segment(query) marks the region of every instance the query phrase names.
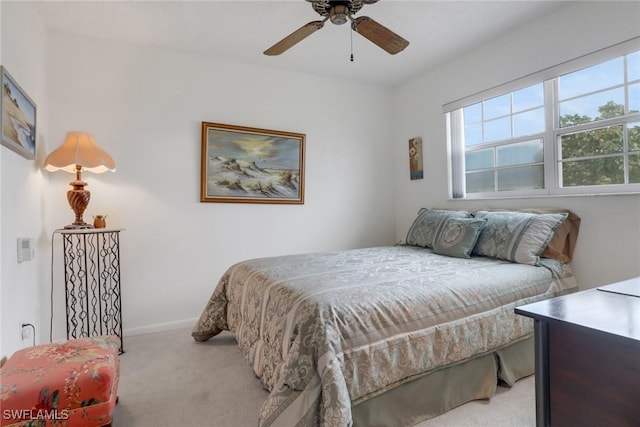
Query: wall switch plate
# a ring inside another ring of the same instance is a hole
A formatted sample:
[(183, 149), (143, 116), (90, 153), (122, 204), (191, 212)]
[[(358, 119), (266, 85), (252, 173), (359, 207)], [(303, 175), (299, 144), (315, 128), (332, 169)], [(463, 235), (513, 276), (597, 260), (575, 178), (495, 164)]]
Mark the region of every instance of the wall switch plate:
[(17, 258), (18, 262), (28, 261), (33, 259), (34, 255), (35, 255), (34, 242), (32, 238), (17, 238)]

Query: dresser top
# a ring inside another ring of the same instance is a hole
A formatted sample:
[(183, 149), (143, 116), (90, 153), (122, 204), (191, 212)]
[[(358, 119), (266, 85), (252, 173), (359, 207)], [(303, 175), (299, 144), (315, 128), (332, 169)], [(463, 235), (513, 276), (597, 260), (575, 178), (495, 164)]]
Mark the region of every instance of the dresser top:
[(605, 286), (597, 287), (598, 290), (617, 293), (630, 296), (640, 297), (640, 277), (630, 279)]
[(558, 322), (580, 326), (615, 335), (640, 341), (640, 297), (617, 292), (618, 289), (634, 289), (633, 282), (640, 279), (630, 279), (632, 285), (618, 286), (611, 286), (615, 290), (592, 289), (520, 306), (515, 309), (515, 313), (538, 320), (553, 322)]

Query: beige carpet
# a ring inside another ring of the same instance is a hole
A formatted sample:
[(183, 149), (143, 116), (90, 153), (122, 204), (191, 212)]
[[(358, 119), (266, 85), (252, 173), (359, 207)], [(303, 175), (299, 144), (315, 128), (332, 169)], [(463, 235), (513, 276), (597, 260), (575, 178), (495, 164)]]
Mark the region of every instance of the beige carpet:
[[(204, 343), (197, 343), (190, 337), (190, 330), (183, 329), (171, 331), (124, 338), (125, 353), (121, 357), (121, 375), (119, 389), (119, 401), (114, 414), (114, 427), (143, 427), (194, 426), (233, 427), (256, 426), (260, 407), (268, 395), (240, 352), (233, 337), (229, 333), (224, 333)], [(535, 426), (534, 380), (532, 376), (520, 381), (511, 389), (499, 387), (496, 395), (489, 401), (476, 401), (468, 403), (440, 416), (421, 423), (418, 427), (465, 427), (469, 426), (516, 427)]]

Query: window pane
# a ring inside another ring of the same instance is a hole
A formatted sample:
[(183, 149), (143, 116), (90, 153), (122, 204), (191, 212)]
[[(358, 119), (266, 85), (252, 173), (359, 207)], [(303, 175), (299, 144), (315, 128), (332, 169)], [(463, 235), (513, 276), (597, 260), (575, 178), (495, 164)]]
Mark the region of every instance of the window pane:
[(630, 123), (627, 125), (628, 133), (628, 143), (629, 151), (640, 151), (640, 121), (635, 123)]
[(600, 158), (596, 159), (570, 162), (564, 162), (562, 174), (563, 182), (563, 187), (597, 185), (620, 184), (624, 183), (624, 163), (622, 155), (616, 157)]
[(629, 183), (640, 183), (640, 154), (636, 155), (629, 155)]
[(627, 55), (627, 67), (628, 81), (632, 81), (640, 79), (640, 51), (633, 54)]
[(511, 168), (501, 169), (498, 170), (498, 191), (505, 191), (527, 189), (539, 189), (544, 188), (544, 172), (543, 165), (537, 165), (535, 166), (531, 166)]
[(560, 103), (560, 121), (561, 127), (582, 123), (590, 122), (594, 120), (619, 116), (624, 115), (624, 88), (619, 88), (574, 99)]
[(511, 138), (511, 122), (510, 117), (505, 117), (503, 118), (489, 121), (485, 122), (484, 133), (484, 142), (496, 141)]
[(511, 113), (510, 106), (510, 93), (502, 96), (497, 97), (484, 101), (484, 119), (487, 120), (498, 117), (510, 114)]
[(465, 146), (470, 146), (480, 144), (482, 143), (482, 124), (476, 124), (478, 125), (465, 126), (464, 132), (465, 138)]
[(513, 92), (513, 111), (516, 112), (544, 105), (544, 101), (543, 82), (535, 85)]
[(545, 128), (544, 112), (544, 108), (537, 109), (514, 115), (513, 117), (514, 133), (514, 137), (531, 135), (543, 132)]
[(616, 153), (623, 151), (623, 141), (622, 126), (611, 126), (613, 127), (603, 128), (561, 136), (560, 140), (561, 148), (561, 154), (563, 159), (592, 156)]
[(629, 86), (628, 85), (629, 104), (629, 113), (640, 112), (640, 83), (637, 83)]
[(495, 191), (494, 184), (494, 174), (493, 170), (488, 171), (469, 173), (466, 174), (466, 192), (470, 193), (483, 192), (491, 192)]
[(465, 125), (473, 123), (477, 123), (482, 121), (482, 103), (477, 103), (466, 107), (463, 109), (464, 123)]
[(559, 98), (560, 100), (596, 91), (624, 83), (624, 65), (623, 56), (604, 63), (559, 77)]
[[(561, 76), (542, 73), (535, 75), (548, 79), (524, 88), (519, 82), (530, 81), (530, 77), (503, 85), (486, 93), (503, 93), (486, 100), (472, 94), (466, 103), (474, 103), (456, 111), (457, 117), (461, 114), (464, 122), (462, 131), (457, 127), (451, 136), (458, 139), (451, 141), (453, 197), (463, 197), (460, 190), (466, 185), (467, 194), (486, 193), (510, 197), (509, 191), (516, 191), (518, 195), (538, 194), (549, 183), (546, 194), (581, 194), (585, 190), (572, 187), (599, 186), (603, 188), (591, 189), (594, 193), (603, 193), (635, 191), (640, 185), (640, 118), (640, 56), (640, 52), (634, 52), (599, 64)], [(628, 45), (610, 50), (621, 55)], [(545, 178), (554, 175), (552, 182), (545, 183)], [(590, 62), (596, 55), (583, 58)], [(584, 63), (582, 59), (568, 64)], [(565, 191), (556, 191), (559, 184)], [(561, 176), (551, 173), (554, 168)], [(519, 89), (506, 93), (514, 87)], [(551, 67), (554, 73), (559, 68)]]
[(494, 168), (494, 148), (468, 152), (465, 155), (465, 167), (467, 171), (473, 171), (483, 169)]
[(543, 150), (543, 144), (542, 140), (535, 140), (502, 146), (497, 148), (498, 166), (503, 166), (523, 164), (540, 163), (544, 161)]

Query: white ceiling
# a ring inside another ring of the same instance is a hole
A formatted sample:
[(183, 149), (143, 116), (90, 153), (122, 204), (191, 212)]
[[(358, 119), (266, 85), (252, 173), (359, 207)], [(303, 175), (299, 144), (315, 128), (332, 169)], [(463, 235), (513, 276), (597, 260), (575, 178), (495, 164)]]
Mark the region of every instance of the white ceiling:
[(86, 1), (42, 1), (37, 5), (47, 27), (51, 30), (99, 38), (148, 44), (252, 64), (327, 75), (379, 85), (393, 86), (517, 26), (522, 25), (539, 16), (551, 13), (564, 4), (560, 1), (434, 1), (383, 0), (366, 6), (355, 16), (368, 16), (410, 41), (410, 45), (397, 55), (390, 55), (356, 33), (353, 37), (354, 62), (350, 62), (350, 28), (348, 24), (337, 26), (327, 22), (323, 29), (310, 36), (280, 56), (268, 57), (262, 54), (264, 50), (304, 24), (320, 18), (306, 0), (254, 1), (241, 0), (229, 1), (214, 0), (202, 1)]

